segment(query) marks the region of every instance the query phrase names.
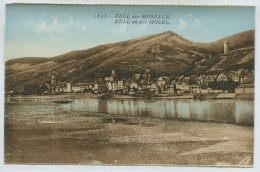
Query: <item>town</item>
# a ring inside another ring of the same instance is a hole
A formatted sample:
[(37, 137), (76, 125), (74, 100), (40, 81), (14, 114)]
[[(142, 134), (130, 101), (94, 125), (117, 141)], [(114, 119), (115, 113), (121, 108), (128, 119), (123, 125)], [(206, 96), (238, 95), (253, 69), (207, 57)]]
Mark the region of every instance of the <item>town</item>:
[[(249, 97), (253, 98), (254, 92), (254, 70), (250, 69), (238, 68), (239, 69), (228, 71), (218, 70), (208, 73), (198, 75), (194, 74), (181, 74), (155, 77), (151, 75), (150, 69), (146, 69), (146, 71), (142, 73), (135, 73), (127, 77), (117, 75), (118, 69), (112, 69), (111, 74), (108, 76), (101, 73), (95, 73), (93, 79), (87, 81), (83, 80), (80, 82), (60, 82), (64, 80), (54, 71), (49, 75), (50, 77), (49, 81), (42, 84), (37, 84), (24, 86), (18, 91), (9, 91), (6, 95), (45, 95), (74, 94), (98, 94), (102, 93), (117, 94), (138, 96), (145, 97), (181, 95), (190, 95), (188, 96), (211, 94), (227, 94), (221, 97), (224, 98), (230, 98), (235, 95), (225, 93), (247, 94), (251, 94)], [(224, 41), (223, 45), (224, 54), (227, 54), (229, 50), (228, 45), (228, 41)]]
[(236, 71), (231, 71), (226, 73), (222, 72), (218, 74), (206, 75), (195, 75), (187, 76), (183, 75), (171, 76), (163, 76), (156, 78), (151, 78), (149, 71), (147, 72), (134, 74), (131, 78), (119, 78), (114, 69), (112, 71), (110, 76), (105, 77), (101, 74), (98, 74), (95, 80), (88, 82), (79, 82), (75, 83), (69, 82), (60, 82), (54, 71), (52, 73), (50, 78), (50, 82), (45, 84), (48, 89), (41, 94), (49, 94), (53, 95), (55, 94), (78, 93), (91, 93), (95, 94), (102, 93), (123, 94), (132, 95), (151, 95), (155, 96), (162, 95), (169, 95), (192, 94), (223, 93), (235, 93), (239, 94), (248, 93), (254, 93), (254, 70), (248, 70), (240, 69)]

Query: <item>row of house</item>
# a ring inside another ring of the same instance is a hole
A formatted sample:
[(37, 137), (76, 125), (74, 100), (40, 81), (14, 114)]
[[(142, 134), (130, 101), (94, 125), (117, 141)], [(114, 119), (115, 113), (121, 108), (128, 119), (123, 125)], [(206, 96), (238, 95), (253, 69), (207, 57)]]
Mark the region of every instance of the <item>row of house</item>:
[(231, 71), (227, 73), (222, 72), (217, 75), (199, 75), (183, 76), (185, 75), (177, 76), (162, 76), (158, 78), (151, 78), (149, 71), (142, 74), (135, 74), (131, 77), (127, 78), (119, 78), (114, 70), (112, 70), (111, 75), (106, 77), (97, 77), (94, 81), (78, 83), (65, 83), (57, 82), (54, 72), (51, 78), (51, 84), (50, 88), (49, 93), (53, 94), (60, 93), (83, 92), (104, 93), (113, 93), (134, 94), (138, 93), (151, 92), (157, 94), (170, 94), (190, 92), (194, 93), (198, 93), (223, 92), (223, 90), (213, 90), (209, 87), (209, 83), (218, 82), (223, 82), (232, 81), (241, 84), (245, 83), (249, 84), (253, 84), (254, 80), (254, 70), (250, 71), (241, 69), (237, 71)]
[(233, 81), (239, 83), (253, 83), (254, 81), (254, 70), (252, 70), (250, 71), (241, 69), (237, 71), (231, 71), (227, 73), (223, 73), (223, 72), (218, 75), (217, 80), (218, 81), (230, 81), (228, 80)]

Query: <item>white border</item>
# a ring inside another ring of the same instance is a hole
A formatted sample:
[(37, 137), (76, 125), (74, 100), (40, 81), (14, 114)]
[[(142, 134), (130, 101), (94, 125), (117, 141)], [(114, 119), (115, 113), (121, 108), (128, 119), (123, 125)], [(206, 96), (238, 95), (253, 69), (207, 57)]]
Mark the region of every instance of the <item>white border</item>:
[[(5, 15), (5, 4), (10, 3), (45, 3), (68, 4), (138, 4), (153, 4), (176, 5), (180, 4), (201, 5), (233, 5), (256, 6), (256, 21), (260, 19), (260, 1), (254, 0), (185, 0), (0, 0), (0, 172), (7, 172), (12, 171), (27, 172), (32, 171), (43, 172), (47, 171), (52, 172), (63, 171), (61, 172), (74, 171), (106, 171), (110, 172), (113, 171), (123, 171), (127, 172), (134, 171), (139, 172), (148, 171), (152, 172), (157, 171), (165, 172), (172, 171), (190, 171), (194, 172), (211, 171), (221, 171), (225, 172), (236, 171), (260, 171), (260, 135), (259, 131), (260, 127), (260, 119), (258, 116), (260, 109), (259, 103), (260, 99), (260, 91), (257, 90), (260, 88), (260, 81), (259, 77), (255, 77), (255, 139), (254, 168), (227, 168), (205, 167), (173, 167), (151, 166), (92, 166), (70, 165), (5, 165), (4, 162), (4, 105), (4, 41)], [(260, 55), (260, 34), (259, 30), (260, 28), (260, 22), (256, 22), (255, 21), (256, 29), (255, 68), (255, 72), (256, 76), (260, 76), (260, 70), (257, 68), (260, 67), (260, 60), (258, 59)]]

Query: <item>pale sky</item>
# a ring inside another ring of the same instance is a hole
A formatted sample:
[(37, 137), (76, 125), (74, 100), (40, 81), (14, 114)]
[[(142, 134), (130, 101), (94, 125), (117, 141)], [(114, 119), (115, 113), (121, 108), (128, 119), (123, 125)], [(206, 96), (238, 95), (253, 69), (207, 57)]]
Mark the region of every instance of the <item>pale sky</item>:
[[(102, 6), (62, 5), (19, 5), (7, 5), (6, 10), (5, 48), (5, 59), (8, 60), (13, 58), (28, 57), (50, 57), (60, 55), (75, 50), (87, 49), (99, 45), (109, 43), (122, 41), (150, 34), (155, 34), (170, 30), (180, 35), (189, 40), (199, 42), (211, 42), (228, 36), (255, 28), (255, 9), (252, 7), (197, 7), (157, 6)], [(146, 24), (140, 25), (130, 24), (115, 24), (115, 20), (112, 16), (123, 13), (132, 15), (155, 14), (170, 15), (169, 25), (152, 25)], [(109, 19), (98, 19), (94, 18), (94, 14), (108, 14)]]

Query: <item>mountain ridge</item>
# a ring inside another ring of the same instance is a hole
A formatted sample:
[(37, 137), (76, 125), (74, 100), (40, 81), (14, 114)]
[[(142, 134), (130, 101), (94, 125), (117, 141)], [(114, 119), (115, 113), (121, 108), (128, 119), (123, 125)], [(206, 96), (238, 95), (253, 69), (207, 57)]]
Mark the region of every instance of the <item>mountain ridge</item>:
[[(254, 30), (242, 32), (210, 43), (200, 43), (190, 41), (171, 31), (162, 32), (158, 34), (148, 35), (120, 42), (108, 44), (100, 45), (89, 49), (72, 51), (61, 55), (48, 58), (35, 57), (19, 58), (6, 61), (6, 86), (7, 90), (18, 89), (26, 85), (37, 83), (42, 84), (49, 81), (51, 72), (55, 71), (60, 81), (69, 82), (75, 82), (86, 81), (95, 78), (96, 73), (102, 73), (106, 76), (110, 74), (113, 69), (121, 76), (128, 77), (135, 73), (140, 73), (149, 70), (153, 78), (163, 75), (173, 75), (189, 73), (199, 74), (208, 72), (208, 67), (214, 67), (215, 64), (220, 62), (220, 56), (223, 55), (223, 42), (228, 40), (230, 52), (234, 50), (233, 54), (229, 53), (231, 58), (234, 56), (234, 62), (239, 61), (249, 54), (251, 55), (242, 61), (242, 67), (244, 63), (251, 65), (249, 68), (252, 68), (253, 61), (252, 54), (254, 55)], [(242, 50), (247, 47), (253, 47), (252, 49)], [(204, 68), (203, 63), (208, 63)], [(234, 65), (232, 69), (237, 68)]]

